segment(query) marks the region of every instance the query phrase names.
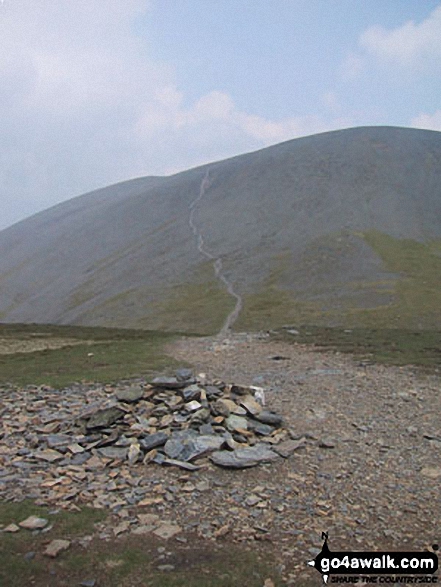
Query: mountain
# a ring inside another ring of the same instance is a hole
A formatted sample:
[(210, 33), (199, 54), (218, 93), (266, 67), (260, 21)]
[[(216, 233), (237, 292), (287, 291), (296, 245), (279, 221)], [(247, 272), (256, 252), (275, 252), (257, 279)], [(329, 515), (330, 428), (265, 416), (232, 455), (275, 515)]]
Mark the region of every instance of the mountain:
[(50, 208), (0, 232), (0, 321), (116, 326), (213, 333), (231, 326), (238, 330), (267, 329), (300, 322), (351, 327), (360, 325), (441, 329), (441, 132), (389, 127), (361, 127), (305, 137), (170, 176), (140, 178), (97, 190)]

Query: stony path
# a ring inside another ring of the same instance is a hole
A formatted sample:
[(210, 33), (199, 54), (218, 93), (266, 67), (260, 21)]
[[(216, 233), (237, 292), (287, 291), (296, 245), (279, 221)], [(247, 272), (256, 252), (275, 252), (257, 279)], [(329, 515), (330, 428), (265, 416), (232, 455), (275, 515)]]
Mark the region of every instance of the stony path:
[(199, 194), (191, 203), (189, 207), (190, 212), (189, 219), (189, 225), (196, 239), (198, 251), (209, 260), (213, 262), (215, 277), (223, 283), (227, 290), (228, 294), (232, 296), (236, 301), (234, 308), (226, 318), (220, 332), (220, 336), (226, 336), (237, 319), (242, 309), (243, 303), (242, 297), (235, 289), (233, 285), (223, 272), (223, 263), (221, 257), (217, 257), (207, 250), (202, 233), (195, 223), (194, 218), (195, 209), (204, 197), (209, 186), (209, 169), (208, 169), (201, 183)]
[(226, 339), (219, 337), (178, 341), (168, 351), (180, 360), (192, 363), (198, 372), (205, 372), (210, 380), (217, 379), (265, 388), (267, 406), (284, 415), (292, 439), (299, 439), (301, 446), (291, 457), (245, 470), (219, 469), (206, 459), (200, 470), (188, 472), (172, 467), (102, 458), (93, 448), (87, 458), (74, 443), (67, 451), (72, 453), (67, 460), (36, 460), (28, 457), (49, 434), (61, 434), (78, 412), (110, 404), (118, 386), (85, 385), (63, 390), (36, 388), (0, 390), (0, 414), (3, 426), (0, 435), (0, 498), (17, 501), (27, 496), (42, 504), (73, 509), (86, 503), (109, 511), (110, 521), (96, 529), (102, 540), (117, 535), (149, 535), (189, 544), (195, 539), (210, 543), (264, 545), (278, 556), (287, 585), (294, 585), (299, 576), (314, 576), (315, 570), (305, 571), (305, 563), (321, 545), (321, 532), (328, 531), (332, 550), (366, 550), (383, 548), (414, 551), (441, 542), (441, 507), (440, 490), (441, 470), (440, 379), (416, 375), (410, 368), (362, 366), (350, 357), (336, 353), (315, 352), (304, 346), (269, 341), (264, 337), (235, 334)]

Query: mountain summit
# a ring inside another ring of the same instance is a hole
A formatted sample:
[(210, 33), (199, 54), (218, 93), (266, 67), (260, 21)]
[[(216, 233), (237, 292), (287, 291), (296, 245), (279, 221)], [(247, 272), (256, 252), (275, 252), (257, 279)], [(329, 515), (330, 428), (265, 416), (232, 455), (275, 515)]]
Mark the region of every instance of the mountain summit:
[(177, 330), (209, 333), (272, 328), (298, 322), (345, 326), (372, 325), (429, 328), (441, 328), (441, 132), (389, 127), (361, 127), (305, 137), (170, 176), (140, 178), (97, 190), (53, 207), (0, 232), (0, 321), (93, 325)]

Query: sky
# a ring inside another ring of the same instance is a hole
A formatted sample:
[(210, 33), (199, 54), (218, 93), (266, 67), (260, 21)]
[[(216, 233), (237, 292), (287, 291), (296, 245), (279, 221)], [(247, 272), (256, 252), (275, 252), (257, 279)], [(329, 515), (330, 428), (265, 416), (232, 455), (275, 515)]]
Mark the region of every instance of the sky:
[(387, 125), (441, 130), (441, 0), (243, 0), (0, 0), (0, 229), (58, 203), (94, 189), (139, 176), (165, 175), (298, 137), (352, 126)]

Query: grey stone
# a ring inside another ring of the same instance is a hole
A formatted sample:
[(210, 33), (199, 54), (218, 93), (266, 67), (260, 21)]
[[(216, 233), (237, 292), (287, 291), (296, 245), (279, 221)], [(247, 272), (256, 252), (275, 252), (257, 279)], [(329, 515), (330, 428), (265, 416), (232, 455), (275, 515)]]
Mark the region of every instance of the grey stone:
[(83, 452), (85, 453), (80, 453), (73, 456), (70, 460), (70, 464), (73, 465), (81, 465), (88, 461), (91, 457), (92, 456), (90, 452)]
[(279, 444), (280, 445), (273, 446), (273, 450), (277, 453), (284, 458), (287, 458), (293, 454), (297, 449), (304, 448), (306, 443), (304, 438), (298, 440), (287, 440)]
[(335, 448), (336, 443), (334, 442), (336, 441), (329, 437), (323, 437), (319, 442), (319, 447), (322, 448), (330, 449)]
[(155, 448), (162, 446), (166, 443), (170, 436), (163, 432), (158, 432), (153, 434), (152, 434), (142, 438), (139, 441), (141, 446), (145, 451), (149, 451)]
[(189, 385), (189, 380), (181, 380), (176, 377), (168, 377), (160, 376), (162, 377), (157, 377), (152, 380), (152, 385), (156, 387), (167, 389), (181, 389)]
[(124, 417), (125, 412), (116, 406), (113, 406), (96, 412), (89, 417), (86, 423), (86, 429), (90, 430), (97, 428), (105, 428), (113, 424), (120, 419)]
[(249, 395), (246, 396), (242, 398), (241, 398), (239, 402), (241, 406), (245, 408), (247, 412), (254, 416), (262, 412), (262, 406), (255, 400), (253, 396)]
[(159, 537), (164, 539), (168, 539), (172, 537), (181, 532), (181, 527), (176, 524), (166, 523), (168, 522), (163, 522), (160, 526), (153, 531), (154, 534)]
[(45, 527), (48, 523), (48, 519), (40, 518), (34, 515), (32, 515), (27, 518), (18, 524), (20, 527), (31, 530), (41, 529)]
[(111, 446), (107, 447), (103, 447), (96, 450), (99, 454), (101, 456), (112, 459), (125, 460), (128, 454), (128, 447), (120, 447)]
[(194, 413), (191, 417), (191, 424), (194, 425), (198, 425), (202, 424), (207, 421), (210, 417), (210, 410), (207, 408), (202, 408)]
[(202, 435), (214, 435), (216, 434), (211, 424), (202, 424), (199, 429), (199, 433)]
[(223, 450), (213, 453), (210, 458), (217, 465), (230, 468), (243, 468), (252, 467), (261, 463), (268, 462), (278, 459), (278, 455), (266, 446), (261, 444), (253, 446), (239, 449), (232, 451)]
[(157, 453), (152, 460), (154, 463), (162, 465), (167, 460), (165, 455), (161, 453)]
[(167, 441), (164, 446), (164, 452), (169, 458), (176, 459), (184, 452), (185, 447), (184, 443), (175, 437), (170, 437)]
[(45, 555), (53, 558), (57, 557), (59, 553), (69, 548), (71, 544), (70, 540), (59, 539), (55, 539), (50, 542), (47, 546), (44, 552)]
[(232, 414), (226, 419), (225, 423), (228, 430), (232, 432), (235, 431), (242, 429), (242, 430), (246, 430), (248, 427), (248, 423), (247, 419), (241, 416), (238, 416), (234, 414)]
[(34, 453), (34, 457), (40, 460), (43, 460), (51, 463), (56, 461), (59, 460), (63, 459), (64, 455), (57, 451), (53, 449), (46, 449), (44, 450), (38, 451)]
[(236, 395), (243, 396), (247, 395), (251, 392), (250, 391), (249, 387), (240, 385), (232, 385), (231, 388), (231, 393)]
[(66, 447), (72, 443), (72, 437), (64, 434), (50, 434), (45, 436), (45, 440), (49, 448), (56, 449), (62, 447)]
[(219, 450), (223, 445), (225, 441), (222, 437), (216, 436), (199, 436), (185, 445), (185, 450), (180, 454), (180, 459), (184, 461), (189, 461), (205, 455), (211, 452)]
[[(195, 465), (191, 463), (177, 460), (175, 459), (170, 459), (163, 456), (165, 455), (161, 455), (164, 458), (162, 458), (159, 463), (158, 461), (155, 456), (154, 462), (158, 463), (158, 464), (165, 465), (176, 466), (185, 470), (191, 471), (195, 471), (200, 469), (200, 466)], [(157, 455), (158, 458), (160, 455)]]
[(24, 559), (28, 561), (35, 559), (36, 553), (35, 551), (31, 551), (26, 553), (25, 552)]
[(185, 404), (184, 407), (188, 412), (194, 412), (200, 409), (202, 406), (198, 401), (194, 400)]
[(175, 375), (178, 380), (183, 380), (185, 381), (193, 378), (193, 373), (191, 369), (185, 368), (180, 368), (175, 371)]
[(174, 570), (175, 570), (175, 566), (170, 564), (168, 564), (158, 565), (157, 569), (162, 572), (170, 572)]
[(116, 396), (118, 400), (123, 402), (130, 403), (134, 403), (142, 399), (144, 395), (144, 389), (139, 386), (133, 386), (126, 389), (116, 390)]
[(189, 402), (193, 400), (199, 400), (201, 395), (201, 389), (196, 385), (192, 385), (182, 390), (182, 395), (183, 399), (187, 402)]
[(283, 420), (282, 416), (273, 412), (272, 412), (264, 410), (254, 416), (256, 419), (263, 423), (278, 426), (282, 424)]
[(226, 418), (230, 415), (230, 411), (229, 407), (223, 400), (219, 399), (220, 400), (216, 400), (211, 406), (211, 409), (212, 413), (216, 416), (221, 416)]
[(263, 436), (267, 436), (271, 434), (274, 430), (272, 426), (258, 422), (250, 420), (249, 421), (249, 428), (255, 432), (255, 433), (260, 435)]
[(204, 387), (207, 396), (210, 400), (222, 394), (222, 391), (217, 387), (210, 385), (208, 385)]

